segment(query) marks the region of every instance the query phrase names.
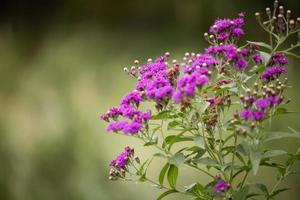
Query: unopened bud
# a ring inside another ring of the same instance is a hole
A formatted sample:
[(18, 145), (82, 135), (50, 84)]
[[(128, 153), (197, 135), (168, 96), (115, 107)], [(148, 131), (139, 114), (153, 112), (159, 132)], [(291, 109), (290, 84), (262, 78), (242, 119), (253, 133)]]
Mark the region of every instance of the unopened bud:
[(152, 60), (153, 59), (149, 58), (148, 57), (147, 62), (152, 62)]
[(277, 9), (279, 4), (278, 0), (275, 0), (274, 3), (274, 9), (276, 10)]
[(261, 13), (257, 12), (255, 14), (256, 19), (259, 21), (260, 21), (260, 14)]
[(287, 20), (289, 20), (291, 16), (291, 10), (287, 10), (286, 15)]
[(123, 71), (127, 73), (128, 72), (128, 68), (126, 66), (125, 68), (124, 66)]
[(170, 52), (165, 52), (165, 56), (168, 57), (170, 56)]
[(134, 60), (134, 64), (138, 65), (139, 63), (139, 61), (138, 60)]
[(281, 6), (279, 8), (279, 13), (283, 15), (284, 13), (284, 8), (285, 7)]
[(266, 12), (269, 18), (271, 17), (271, 9), (270, 8), (266, 8)]
[(139, 157), (135, 157), (135, 161), (139, 164), (140, 164), (140, 160)]

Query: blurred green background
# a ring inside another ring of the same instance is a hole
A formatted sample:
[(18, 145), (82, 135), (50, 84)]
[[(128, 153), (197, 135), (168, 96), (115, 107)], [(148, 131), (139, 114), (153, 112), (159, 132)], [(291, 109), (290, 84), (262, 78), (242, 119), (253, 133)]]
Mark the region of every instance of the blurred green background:
[[(266, 38), (255, 21), (253, 13), (258, 10), (263, 11), (267, 5), (272, 5), (272, 0), (153, 0), (149, 1), (137, 0), (2, 0), (0, 4), (0, 132), (0, 199), (7, 200), (87, 200), (153, 200), (160, 191), (145, 184), (140, 184), (108, 181), (108, 163), (126, 144), (135, 146), (137, 154), (144, 158), (154, 150), (150, 148), (142, 148), (137, 140), (105, 133), (105, 123), (99, 120), (99, 115), (112, 106), (117, 105), (122, 95), (134, 86), (134, 81), (128, 78), (122, 71), (124, 66), (130, 67), (134, 58), (144, 62), (148, 57), (154, 57), (168, 51), (179, 59), (187, 51), (201, 52), (206, 44), (203, 38), (203, 34), (216, 17), (234, 17), (238, 11), (247, 11), (246, 40), (261, 40)], [(299, 115), (300, 92), (300, 75), (299, 60), (292, 59), (289, 68), (289, 76), (293, 87), (288, 94), (293, 100), (289, 108), (297, 113), (283, 117), (274, 124), (274, 129), (287, 130), (288, 125), (300, 131)], [(300, 175), (296, 174), (283, 184), (294, 189), (279, 197), (279, 199), (299, 200), (300, 182)], [(203, 177), (183, 169), (180, 183), (187, 183), (195, 179), (201, 180)], [(296, 0), (284, 0), (284, 5), (300, 16), (300, 3)], [(276, 146), (282, 145), (289, 150), (295, 150), (299, 144), (290, 139), (272, 144)], [(274, 180), (273, 171), (262, 169), (259, 175), (267, 184)], [(160, 164), (157, 160), (152, 168), (151, 174), (156, 174)], [(172, 199), (184, 199), (175, 195)]]

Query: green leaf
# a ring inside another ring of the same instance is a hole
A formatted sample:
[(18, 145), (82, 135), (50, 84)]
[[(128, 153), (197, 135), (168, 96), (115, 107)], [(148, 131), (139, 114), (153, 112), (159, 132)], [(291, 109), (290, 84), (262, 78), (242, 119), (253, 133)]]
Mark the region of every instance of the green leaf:
[(156, 153), (152, 155), (155, 157), (167, 158), (169, 157), (162, 153)]
[(266, 49), (272, 50), (272, 47), (268, 44), (261, 42), (247, 41), (248, 43), (253, 44), (258, 46), (268, 48)]
[(185, 158), (184, 154), (182, 153), (176, 153), (175, 155), (170, 158), (169, 163), (173, 165), (176, 165), (178, 167), (182, 166), (184, 164)]
[(233, 196), (233, 200), (246, 200), (249, 190), (249, 186), (244, 186), (246, 187), (241, 188), (239, 191), (235, 192)]
[(263, 155), (262, 157), (263, 159), (267, 158), (270, 158), (278, 156), (285, 155), (287, 154), (287, 152), (283, 150), (268, 150), (270, 151), (266, 151)]
[(290, 188), (281, 188), (283, 189), (279, 189), (275, 191), (271, 194), (271, 197), (273, 197), (285, 191), (290, 190)]
[(166, 173), (169, 168), (170, 164), (168, 163), (166, 163), (163, 168), (162, 168), (160, 173), (159, 176), (159, 182), (162, 187), (164, 180), (164, 178)]
[(177, 166), (173, 165), (170, 165), (168, 172), (167, 177), (170, 187), (174, 189), (176, 188), (176, 184), (178, 176), (178, 170)]
[(262, 158), (262, 152), (260, 151), (259, 150), (257, 145), (253, 144), (252, 144), (250, 145), (249, 146), (249, 155), (252, 166), (253, 171), (254, 175), (256, 175), (258, 171), (260, 162)]
[(295, 138), (300, 139), (300, 133), (298, 132), (269, 132), (265, 134), (264, 138), (264, 142), (266, 142), (279, 139), (288, 138)]
[(178, 127), (181, 123), (177, 121), (172, 121), (168, 123), (167, 129), (169, 130), (176, 127), (177, 125)]
[(174, 114), (173, 114), (169, 111), (163, 111), (157, 114), (152, 116), (151, 119), (152, 120), (156, 120), (167, 119), (171, 119), (176, 118), (179, 116)]
[(169, 149), (171, 149), (172, 145), (179, 142), (193, 141), (193, 139), (189, 137), (185, 137), (178, 135), (169, 135), (171, 136), (167, 136), (164, 141), (163, 147), (165, 147), (165, 145), (169, 145)]
[(281, 115), (294, 113), (296, 112), (288, 111), (286, 108), (282, 107), (277, 107), (275, 111), (274, 116), (279, 115)]
[(205, 188), (199, 183), (194, 183), (190, 185), (185, 187), (186, 188), (185, 190), (186, 192), (194, 195), (198, 197), (201, 196), (205, 195), (207, 194)]
[(264, 196), (269, 196), (269, 192), (267, 186), (266, 185), (257, 183), (257, 184), (254, 185), (266, 195)]
[(157, 199), (158, 200), (160, 200), (167, 196), (171, 194), (179, 192), (177, 190), (173, 189), (174, 190), (169, 190), (161, 194)]
[(261, 51), (257, 51), (261, 54), (263, 61), (263, 62), (266, 66), (267, 65), (271, 57), (272, 56), (268, 53)]
[(206, 157), (204, 158), (194, 159), (193, 162), (206, 165), (210, 167), (219, 167), (218, 163), (214, 160), (208, 157)]
[(194, 141), (197, 146), (203, 149), (205, 149), (205, 146), (204, 141), (202, 136), (198, 136), (194, 138)]

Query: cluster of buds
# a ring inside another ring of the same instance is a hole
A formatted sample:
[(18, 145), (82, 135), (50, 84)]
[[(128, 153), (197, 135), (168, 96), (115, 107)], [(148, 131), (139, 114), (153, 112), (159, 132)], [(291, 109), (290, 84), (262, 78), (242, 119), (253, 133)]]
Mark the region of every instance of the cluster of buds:
[(134, 149), (132, 149), (129, 147), (125, 147), (125, 150), (118, 155), (115, 159), (111, 161), (110, 166), (109, 179), (112, 180), (116, 180), (120, 178), (124, 180), (126, 176), (126, 172), (130, 172), (129, 171), (128, 167), (136, 162), (140, 163), (139, 162), (139, 158), (138, 157), (134, 158)]
[(139, 64), (139, 60), (134, 60), (134, 64), (133, 67), (132, 65), (130, 69), (126, 67), (123, 68), (123, 71), (129, 75), (134, 77), (137, 78), (138, 78), (138, 69), (137, 65)]
[(274, 5), (273, 12), (271, 8), (266, 8), (266, 15), (268, 16), (268, 20), (264, 21), (265, 20), (262, 20), (261, 14), (258, 12), (255, 13), (256, 18), (260, 24), (264, 29), (270, 31), (268, 32), (273, 32), (279, 35), (285, 36), (286, 35), (292, 33), (297, 33), (298, 31), (298, 42), (300, 39), (300, 17), (293, 19), (291, 10), (285, 10), (284, 6), (279, 6), (279, 4), (278, 0), (274, 0)]

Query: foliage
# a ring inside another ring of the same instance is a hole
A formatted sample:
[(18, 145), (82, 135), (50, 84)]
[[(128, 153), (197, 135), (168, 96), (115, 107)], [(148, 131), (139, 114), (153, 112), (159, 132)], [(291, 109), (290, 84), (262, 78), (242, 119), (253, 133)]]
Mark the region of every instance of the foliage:
[[(269, 35), (269, 43), (248, 41), (245, 45), (240, 45), (239, 39), (244, 35), (244, 13), (239, 13), (236, 19), (218, 19), (204, 35), (210, 46), (201, 54), (186, 53), (181, 63), (174, 60), (169, 65), (170, 52), (157, 58), (154, 62), (151, 58), (145, 65), (131, 67), (131, 69), (124, 68), (125, 72), (138, 80), (136, 88), (122, 99), (119, 106), (111, 109), (100, 117), (109, 123), (107, 130), (113, 132), (137, 138), (144, 142), (144, 146), (155, 146), (158, 151), (148, 160), (141, 162), (139, 157), (135, 157), (134, 150), (129, 147), (111, 162), (110, 180), (121, 179), (131, 181), (147, 181), (161, 189), (165, 190), (157, 199), (162, 199), (166, 196), (177, 193), (188, 195), (196, 200), (230, 199), (239, 200), (263, 198), (268, 199), (273, 199), (288, 188), (279, 188), (280, 183), (293, 173), (291, 167), (300, 157), (300, 149), (293, 154), (280, 149), (269, 149), (265, 146), (270, 141), (292, 137), (296, 139), (300, 139), (300, 133), (296, 131), (288, 132), (270, 132), (269, 128), (275, 116), (291, 113), (284, 106), (290, 101), (284, 95), (285, 90), (289, 87), (287, 78), (281, 78), (287, 70), (288, 59), (286, 55), (298, 56), (291, 52), (295, 48), (300, 46), (299, 37), (297, 43), (286, 49), (282, 49), (286, 40), (295, 33), (299, 35), (300, 17), (296, 21), (291, 18), (291, 11), (286, 10), (275, 1), (273, 13), (268, 7), (266, 11), (268, 19), (263, 21), (259, 12), (255, 14), (260, 25)], [(183, 166), (188, 166), (208, 176), (211, 180), (207, 183), (197, 182), (183, 188), (178, 187), (177, 181)], [(249, 174), (256, 175), (261, 167), (271, 167), (277, 171), (277, 181), (273, 187), (267, 186), (261, 183), (248, 183)], [(165, 159), (158, 177), (158, 181), (152, 180), (147, 174), (148, 167), (157, 156)], [(150, 102), (154, 104), (156, 110), (141, 110), (141, 104), (145, 102)], [(285, 158), (284, 162), (276, 161), (278, 156)], [(135, 65), (140, 63), (136, 60)]]

